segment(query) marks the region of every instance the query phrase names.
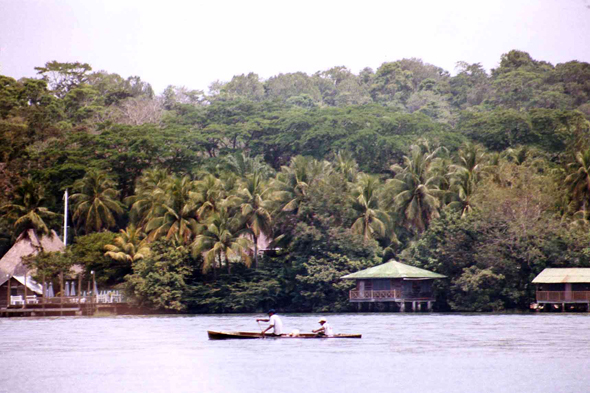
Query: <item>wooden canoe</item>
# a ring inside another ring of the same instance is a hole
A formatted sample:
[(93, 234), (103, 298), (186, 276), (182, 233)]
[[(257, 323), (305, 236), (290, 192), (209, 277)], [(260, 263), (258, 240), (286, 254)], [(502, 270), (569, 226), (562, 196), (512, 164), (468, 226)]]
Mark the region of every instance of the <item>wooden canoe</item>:
[(339, 338), (361, 338), (362, 334), (337, 334), (331, 337), (319, 336), (313, 333), (300, 333), (296, 335), (284, 334), (277, 336), (270, 334), (265, 334), (264, 336), (259, 332), (234, 332), (212, 331), (208, 331), (208, 336), (210, 340), (227, 339), (250, 339), (273, 338), (284, 338), (307, 339), (316, 339)]

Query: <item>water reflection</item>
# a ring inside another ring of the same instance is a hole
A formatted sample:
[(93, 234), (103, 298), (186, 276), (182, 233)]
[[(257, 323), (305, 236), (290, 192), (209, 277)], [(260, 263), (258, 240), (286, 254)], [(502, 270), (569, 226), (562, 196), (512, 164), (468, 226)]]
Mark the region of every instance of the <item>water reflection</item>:
[[(408, 392), (507, 392), (515, 391), (548, 392), (564, 391), (584, 392), (590, 380), (587, 370), (590, 365), (590, 315), (584, 314), (461, 315), (457, 314), (340, 314), (326, 315), (337, 333), (363, 333), (362, 340), (237, 340), (211, 341), (207, 339), (206, 329), (259, 331), (253, 315), (82, 318), (0, 319), (0, 391), (13, 392), (145, 392), (255, 392), (268, 389), (284, 392), (348, 392), (385, 391)], [(318, 315), (282, 315), (285, 330), (299, 329), (303, 332), (316, 328)]]

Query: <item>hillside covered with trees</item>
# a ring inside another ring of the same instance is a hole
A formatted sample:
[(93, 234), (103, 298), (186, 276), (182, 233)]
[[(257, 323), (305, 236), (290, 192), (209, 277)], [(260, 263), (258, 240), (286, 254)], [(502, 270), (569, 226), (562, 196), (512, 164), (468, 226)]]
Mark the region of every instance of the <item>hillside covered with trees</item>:
[(72, 236), (66, 254), (42, 254), (35, 263), (50, 272), (79, 263), (104, 286), (124, 288), (137, 303), (154, 309), (196, 312), (254, 312), (271, 306), (284, 311), (349, 311), (348, 292), (352, 283), (338, 279), (346, 274), (394, 259), (449, 276), (436, 284), (440, 310), (484, 311), (527, 308), (535, 293), (530, 281), (546, 267), (590, 267), (590, 64), (576, 61), (553, 65), (515, 50), (501, 56), (499, 66), (488, 73), (478, 64), (457, 63), (456, 75), (418, 59), (404, 59), (354, 73), (342, 66), (308, 75), (304, 73), (279, 74), (263, 81), (257, 74), (235, 75), (229, 83), (214, 82), (207, 93), (171, 85), (159, 96), (145, 80), (92, 69), (89, 64), (50, 62), (36, 69), (39, 77), (17, 80), (0, 74), (0, 257), (23, 231), (32, 227), (42, 236), (61, 227), (65, 188), (70, 190)]

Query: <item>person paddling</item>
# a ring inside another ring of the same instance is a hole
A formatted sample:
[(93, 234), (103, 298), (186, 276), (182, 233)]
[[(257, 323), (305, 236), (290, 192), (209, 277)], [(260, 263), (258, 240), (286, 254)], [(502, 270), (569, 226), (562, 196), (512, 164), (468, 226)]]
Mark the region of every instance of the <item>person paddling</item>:
[(282, 322), (280, 318), (276, 313), (274, 309), (272, 309), (268, 311), (269, 319), (256, 319), (257, 322), (270, 322), (269, 326), (264, 330), (262, 331), (262, 335), (264, 336), (266, 332), (272, 328), (273, 330), (272, 334), (276, 336), (280, 336), (282, 333)]
[(317, 334), (319, 336), (333, 337), (334, 335), (332, 328), (327, 321), (326, 318), (319, 318), (321, 319), (317, 322), (320, 323), (321, 327), (315, 330), (312, 330), (312, 332)]

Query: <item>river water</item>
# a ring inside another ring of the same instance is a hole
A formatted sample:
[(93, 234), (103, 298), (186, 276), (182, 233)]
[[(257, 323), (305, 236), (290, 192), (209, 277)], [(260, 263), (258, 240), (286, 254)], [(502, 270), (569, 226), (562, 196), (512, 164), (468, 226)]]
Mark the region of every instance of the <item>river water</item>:
[[(0, 392), (255, 392), (270, 391), (278, 393), (331, 392), (590, 392), (590, 314), (389, 314), (347, 314), (325, 315), (336, 333), (363, 333), (363, 339), (299, 340), (292, 339), (236, 340), (209, 341), (206, 330), (228, 330), (257, 331), (256, 315), (125, 317), (0, 318)], [(285, 330), (299, 329), (303, 332), (318, 327), (319, 314), (282, 315)]]

